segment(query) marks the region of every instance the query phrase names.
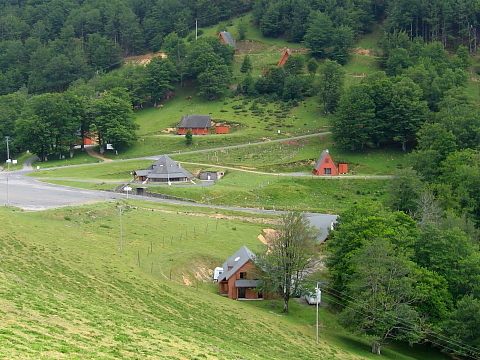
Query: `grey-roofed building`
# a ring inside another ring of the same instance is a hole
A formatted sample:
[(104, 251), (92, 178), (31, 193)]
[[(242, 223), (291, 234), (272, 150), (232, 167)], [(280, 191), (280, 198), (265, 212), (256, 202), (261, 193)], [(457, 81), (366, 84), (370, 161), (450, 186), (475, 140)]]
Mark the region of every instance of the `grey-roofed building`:
[(225, 31), (221, 31), (218, 35), (219, 38), (221, 42), (232, 46), (235, 50), (238, 50), (235, 42), (233, 38), (229, 32)]
[(201, 135), (208, 134), (210, 129), (212, 125), (211, 120), (211, 115), (183, 115), (177, 127), (177, 134), (184, 135), (189, 130), (195, 135)]
[(332, 230), (334, 226), (337, 221), (338, 215), (323, 214), (309, 213), (305, 214), (311, 225), (320, 230), (320, 234), (318, 238), (318, 242), (322, 242), (326, 241), (330, 230)]
[(183, 168), (169, 157), (166, 155), (162, 155), (155, 163), (145, 170), (138, 170), (134, 171), (133, 175), (135, 180), (145, 182), (164, 182), (168, 183), (173, 182), (184, 182), (193, 179), (193, 175)]
[(255, 255), (245, 246), (243, 246), (232, 255), (223, 265), (223, 272), (218, 277), (219, 293), (223, 296), (233, 299), (263, 299), (263, 294), (255, 290), (258, 282), (254, 268), (255, 264)]
[(329, 149), (325, 149), (321, 154), (319, 158), (316, 163), (312, 172), (315, 175), (338, 175), (338, 170), (334, 162), (329, 153)]

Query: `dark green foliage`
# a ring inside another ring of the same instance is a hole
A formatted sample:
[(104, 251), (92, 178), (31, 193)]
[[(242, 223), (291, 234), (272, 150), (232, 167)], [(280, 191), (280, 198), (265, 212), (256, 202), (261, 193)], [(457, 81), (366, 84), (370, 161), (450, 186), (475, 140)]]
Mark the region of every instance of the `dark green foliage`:
[(293, 54), (291, 55), (290, 55), (285, 63), (284, 67), (287, 73), (292, 74), (302, 74), (305, 66), (305, 59), (304, 55), (300, 54)]
[(333, 29), (333, 24), (329, 17), (326, 14), (319, 11), (313, 11), (309, 16), (308, 23), (309, 25), (304, 37), (304, 41), (305, 45), (309, 48), (312, 55), (317, 57), (321, 57), (325, 55), (327, 47), (331, 44), (331, 36)]
[(89, 65), (95, 70), (109, 70), (113, 64), (117, 64), (120, 58), (121, 48), (116, 44), (112, 41), (103, 36), (102, 36), (97, 33), (88, 36), (88, 40), (86, 45), (86, 49), (88, 58)]
[(415, 292), (414, 285), (416, 280), (415, 266), (403, 252), (398, 252), (390, 241), (380, 238), (376, 238), (367, 243), (356, 252), (349, 261), (354, 271), (348, 283), (349, 287), (348, 292), (350, 297), (355, 298), (341, 314), (341, 320), (344, 325), (372, 336), (372, 353), (380, 355), (383, 344), (389, 339), (403, 340), (411, 344), (418, 342), (422, 339), (422, 332), (418, 325), (420, 317), (412, 303), (420, 300), (419, 294)]
[(348, 26), (339, 26), (332, 31), (331, 38), (330, 46), (328, 50), (328, 58), (337, 62), (342, 65), (345, 65), (348, 59), (349, 53), (354, 44), (355, 32)]
[(422, 192), (423, 184), (416, 171), (411, 168), (407, 168), (403, 169), (397, 169), (394, 174), (394, 176), (388, 185), (387, 192), (388, 196), (385, 203), (393, 210), (402, 211), (413, 216), (417, 211), (418, 204), (417, 202)]
[(452, 315), (450, 319), (443, 324), (443, 330), (448, 339), (455, 341), (452, 345), (452, 341), (443, 341), (442, 343), (457, 355), (475, 358), (478, 354), (478, 350), (480, 347), (480, 300), (471, 295), (468, 295), (458, 302), (456, 311)]
[(261, 94), (277, 94), (280, 96), (283, 92), (283, 87), (286, 75), (283, 67), (270, 67), (265, 73), (262, 77), (260, 77), (256, 83), (256, 91)]
[(345, 73), (341, 66), (336, 61), (325, 60), (320, 69), (319, 81), (317, 91), (320, 98), (320, 103), (324, 106), (324, 111), (328, 114), (334, 112), (337, 107), (340, 97), (342, 93)]
[(478, 25), (476, 18), (478, 11), (470, 2), (466, 1), (456, 2), (451, 0), (430, 4), (419, 2), (413, 2), (402, 0), (392, 0), (385, 3), (388, 16), (387, 25), (389, 32), (401, 31), (411, 38), (416, 37), (420, 37), (427, 42), (442, 42), (444, 46), (461, 41), (468, 46), (468, 51), (473, 52), (477, 49), (478, 42), (476, 34)]
[(198, 95), (202, 97), (206, 100), (213, 100), (222, 98), (226, 93), (230, 84), (231, 78), (231, 73), (229, 68), (225, 65), (214, 65), (206, 68), (203, 72), (198, 75), (197, 79), (199, 86), (199, 91)]
[(152, 102), (156, 104), (157, 101), (162, 99), (165, 93), (174, 89), (173, 83), (178, 80), (178, 74), (176, 69), (172, 62), (168, 58), (164, 59), (160, 57), (157, 57), (152, 59), (150, 63), (146, 67), (146, 71), (145, 86), (147, 91), (151, 98)]
[[(460, 221), (446, 221), (438, 218), (434, 221), (423, 221), (418, 225), (405, 213), (384, 211), (378, 204), (362, 204), (353, 207), (341, 215), (334, 231), (330, 234), (328, 242), (329, 255), (327, 265), (330, 271), (335, 296), (346, 305), (340, 317), (344, 325), (355, 331), (372, 335), (372, 351), (378, 353), (385, 339), (392, 338), (413, 343), (423, 338), (425, 332), (434, 343), (441, 343), (447, 347), (446, 351), (453, 351), (459, 354), (471, 354), (471, 336), (477, 336), (477, 302), (480, 286), (480, 254), (474, 233), (469, 234), (454, 225)], [(418, 201), (419, 206), (424, 206), (426, 201)], [(441, 328), (444, 334), (437, 332)]]
[(237, 27), (238, 36), (238, 40), (245, 40), (246, 36), (246, 31), (247, 33), (248, 26), (247, 22), (243, 19), (242, 20), (238, 22)]
[(341, 291), (345, 289), (348, 279), (352, 272), (349, 264), (350, 256), (365, 244), (371, 241), (373, 237), (378, 238), (387, 238), (397, 244), (409, 247), (413, 246), (416, 234), (415, 222), (407, 215), (401, 212), (388, 212), (377, 204), (358, 204), (342, 214), (336, 227), (329, 237), (329, 242), (328, 246), (330, 253), (327, 264), (331, 273), (333, 287)]
[(275, 234), (268, 239), (265, 252), (257, 256), (256, 265), (259, 274), (260, 284), (259, 288), (266, 294), (276, 295), (280, 295), (283, 300), (283, 311), (288, 312), (290, 298), (297, 294), (305, 280), (303, 274), (313, 267), (315, 256), (314, 247), (317, 240), (318, 230), (311, 226), (308, 220), (304, 214), (296, 213), (287, 213), (282, 216), (280, 227)]
[(268, 7), (261, 19), (260, 26), (263, 35), (267, 37), (276, 37), (283, 33), (284, 30), (281, 19), (282, 15), (281, 10), (281, 3), (274, 3)]
[(319, 66), (318, 62), (313, 58), (311, 58), (307, 63), (307, 70), (309, 73), (314, 75), (317, 71)]
[(185, 134), (185, 143), (187, 146), (192, 144), (193, 142), (193, 135), (190, 129), (189, 128)]
[(46, 160), (48, 155), (53, 154), (59, 156), (67, 156), (75, 144), (78, 139), (77, 131), (80, 127), (80, 117), (84, 112), (84, 105), (76, 96), (68, 94), (43, 94), (31, 98), (26, 104), (21, 116), (16, 123), (16, 133), (19, 143), (39, 156), (42, 161)]
[(255, 86), (255, 82), (251, 74), (247, 74), (244, 79), (239, 85), (239, 92), (247, 96), (254, 96), (256, 93)]
[(115, 95), (115, 88), (110, 91), (103, 94), (99, 98), (94, 100), (91, 106), (90, 113), (93, 118), (92, 125), (92, 130), (96, 131), (100, 147), (104, 147), (108, 144), (112, 144), (115, 150), (120, 150), (131, 145), (136, 138), (136, 132), (137, 126), (134, 121), (133, 113), (131, 103), (123, 98)]
[(250, 72), (253, 70), (253, 66), (250, 57), (247, 55), (245, 55), (240, 69), (240, 72), (245, 74), (246, 73)]
[(374, 132), (377, 126), (375, 116), (375, 103), (368, 94), (368, 87), (363, 84), (360, 84), (349, 88), (341, 98), (336, 113), (332, 120), (332, 130), (336, 143), (342, 148), (350, 150), (357, 150), (375, 146), (374, 142)]

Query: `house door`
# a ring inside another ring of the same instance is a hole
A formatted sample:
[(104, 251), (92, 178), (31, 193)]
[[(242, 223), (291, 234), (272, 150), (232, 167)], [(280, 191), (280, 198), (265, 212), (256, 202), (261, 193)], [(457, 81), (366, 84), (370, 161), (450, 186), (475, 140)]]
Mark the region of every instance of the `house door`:
[(246, 294), (246, 288), (238, 288), (238, 298), (245, 298)]

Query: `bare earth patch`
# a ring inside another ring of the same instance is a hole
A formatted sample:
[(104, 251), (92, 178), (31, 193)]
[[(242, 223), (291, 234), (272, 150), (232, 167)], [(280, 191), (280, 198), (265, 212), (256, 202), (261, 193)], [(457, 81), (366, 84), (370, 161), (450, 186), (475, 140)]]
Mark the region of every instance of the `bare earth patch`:
[(125, 58), (124, 57), (124, 62), (134, 64), (146, 66), (150, 62), (152, 58), (160, 56), (163, 58), (167, 58), (166, 54), (162, 52), (157, 52), (159, 53), (151, 53), (137, 56), (133, 56)]
[(365, 49), (360, 47), (358, 47), (354, 49), (354, 53), (358, 55), (374, 56), (374, 52), (373, 51), (369, 49)]
[(166, 213), (177, 214), (181, 214), (189, 216), (206, 217), (216, 219), (220, 219), (237, 220), (250, 222), (255, 223), (278, 225), (279, 224), (278, 220), (271, 219), (267, 219), (263, 218), (263, 219), (249, 217), (237, 216), (233, 216), (221, 214), (205, 214), (201, 213), (181, 212), (168, 210), (148, 208), (145, 207), (131, 206), (131, 208)]
[(276, 230), (268, 228), (266, 229), (262, 229), (262, 231), (266, 234), (264, 235), (262, 234), (258, 235), (258, 239), (264, 244), (268, 244), (268, 238), (270, 238), (275, 234), (277, 230)]

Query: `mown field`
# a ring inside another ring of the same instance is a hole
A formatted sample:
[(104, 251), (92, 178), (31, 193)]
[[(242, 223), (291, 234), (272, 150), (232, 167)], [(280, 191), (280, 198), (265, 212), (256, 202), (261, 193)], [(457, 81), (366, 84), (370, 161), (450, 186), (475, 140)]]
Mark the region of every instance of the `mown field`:
[[(220, 264), (243, 244), (256, 251), (261, 244), (257, 237), (266, 228), (272, 227), (271, 218), (207, 210), (203, 213), (189, 213), (183, 208), (136, 202), (110, 202), (94, 205), (37, 212), (26, 212), (3, 208), (0, 249), (0, 357), (7, 359), (205, 359), (377, 359), (369, 351), (368, 341), (348, 335), (339, 327), (328, 307), (320, 307), (321, 328), (319, 345), (315, 344), (315, 309), (292, 301), (291, 314), (280, 314), (280, 306), (272, 307), (272, 301), (244, 302), (229, 300), (218, 295), (214, 284), (210, 281), (212, 268)], [(407, 349), (396, 344), (389, 344), (382, 358), (390, 359), (445, 359), (427, 348), (420, 346)]]

